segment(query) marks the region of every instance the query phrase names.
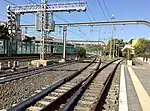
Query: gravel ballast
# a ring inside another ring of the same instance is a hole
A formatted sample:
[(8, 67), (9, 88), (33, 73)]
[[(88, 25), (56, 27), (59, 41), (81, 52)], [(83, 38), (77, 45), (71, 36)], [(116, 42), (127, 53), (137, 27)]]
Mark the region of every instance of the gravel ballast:
[[(88, 64), (89, 63), (76, 63), (68, 66), (64, 66), (64, 67), (58, 69), (64, 69), (63, 71), (57, 70), (59, 71), (52, 71), (44, 72), (40, 74), (31, 76), (27, 78), (22, 79), (10, 82), (4, 84), (0, 84), (0, 110), (3, 109), (7, 109), (11, 107), (13, 106), (11, 105), (17, 104), (25, 99), (26, 99), (33, 95), (38, 90), (42, 90), (43, 87), (49, 86), (53, 84), (57, 81), (58, 81), (63, 78), (71, 74), (77, 70), (84, 67), (84, 66)], [(69, 70), (75, 70), (73, 71), (67, 71)]]

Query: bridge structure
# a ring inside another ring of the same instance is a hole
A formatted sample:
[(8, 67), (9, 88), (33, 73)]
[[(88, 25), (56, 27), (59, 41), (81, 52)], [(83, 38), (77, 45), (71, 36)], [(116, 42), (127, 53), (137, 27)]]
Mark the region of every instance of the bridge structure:
[(103, 41), (93, 41), (89, 40), (91, 41), (79, 40), (69, 40), (66, 42), (73, 44), (93, 44), (98, 45), (96, 44), (101, 44), (105, 45), (105, 42)]

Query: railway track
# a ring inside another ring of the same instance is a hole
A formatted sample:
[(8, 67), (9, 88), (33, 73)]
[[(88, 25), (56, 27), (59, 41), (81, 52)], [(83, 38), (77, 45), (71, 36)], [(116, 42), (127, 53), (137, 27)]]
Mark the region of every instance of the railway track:
[(52, 111), (56, 110), (69, 111), (75, 110), (76, 111), (86, 111), (90, 110), (96, 111), (101, 109), (101, 102), (103, 97), (106, 90), (110, 85), (116, 70), (119, 64), (122, 60), (117, 61), (116, 65), (113, 63), (117, 60), (114, 60), (100, 68), (99, 67), (101, 63), (102, 62), (96, 63), (94, 61), (78, 72), (76, 72), (72, 75), (62, 80), (50, 87), (41, 92), (36, 94), (32, 97), (19, 104), (8, 110), (9, 111), (24, 111), (22, 110), (31, 111)]
[(2, 74), (0, 74), (0, 84), (1, 84), (15, 80), (21, 79), (27, 77), (34, 75), (39, 74), (43, 72), (49, 71), (53, 71), (54, 69), (54, 71), (58, 68), (70, 65), (79, 62), (77, 61), (69, 61), (71, 62), (63, 63), (53, 64), (48, 66), (36, 68), (23, 69), (15, 72), (11, 72)]
[[(74, 93), (74, 97), (79, 101), (73, 101), (72, 103), (77, 103), (75, 104), (77, 105), (73, 106), (70, 101), (74, 99), (72, 99), (69, 101), (67, 102), (70, 103), (65, 105), (67, 106), (64, 106), (63, 111), (68, 111), (72, 110), (77, 111), (84, 111), (82, 110), (91, 111), (98, 111), (102, 110), (103, 106), (101, 104), (102, 99), (103, 101), (103, 96), (104, 96), (106, 92), (105, 92), (108, 87), (110, 86), (111, 82), (113, 79), (113, 77), (115, 73), (115, 71), (118, 66), (120, 62), (119, 60), (118, 63), (114, 66), (110, 65), (103, 69), (103, 70), (96, 74), (84, 84), (81, 88), (83, 87), (86, 89), (81, 91), (85, 93), (80, 94), (80, 96), (76, 97)], [(106, 109), (109, 110), (111, 109)], [(72, 108), (73, 107), (75, 108)]]
[[(108, 83), (112, 78), (116, 69), (120, 62), (117, 63), (117, 65), (112, 64), (114, 61), (111, 62), (105, 65), (98, 70), (89, 77), (76, 92), (72, 96), (65, 104), (58, 108), (57, 109), (57, 110), (68, 111), (95, 111), (100, 110), (99, 106), (100, 106), (99, 104), (102, 98), (103, 93), (105, 89), (106, 88), (108, 87)], [(47, 109), (43, 111), (48, 111), (48, 109)]]
[[(83, 82), (91, 75), (93, 71), (97, 70), (99, 68), (100, 62), (98, 63), (93, 62), (97, 59), (94, 59), (93, 61), (84, 67), (85, 68), (80, 69), (72, 74), (63, 79), (59, 81), (55, 84), (47, 88), (34, 96), (19, 104), (11, 109), (8, 109), (12, 111), (20, 110), (20, 111), (24, 110), (28, 110), (28, 108), (30, 109), (33, 104), (37, 105), (39, 102), (37, 101), (44, 99), (45, 96), (50, 98), (55, 99), (59, 98), (59, 96), (69, 94), (68, 92), (70, 92), (70, 93), (75, 91), (78, 87), (80, 87)], [(47, 95), (51, 95), (51, 97), (49, 96)], [(57, 96), (57, 97), (54, 96), (58, 95)]]

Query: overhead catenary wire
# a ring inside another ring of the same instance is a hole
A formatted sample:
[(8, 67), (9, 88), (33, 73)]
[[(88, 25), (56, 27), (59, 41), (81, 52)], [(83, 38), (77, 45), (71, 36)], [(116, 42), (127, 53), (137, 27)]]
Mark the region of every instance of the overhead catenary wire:
[[(104, 4), (106, 10), (109, 18), (110, 20), (111, 22), (113, 18), (112, 18), (110, 14), (106, 3), (105, 0), (102, 0)], [(115, 30), (116, 30), (114, 25), (113, 30)], [(115, 32), (116, 32), (117, 31), (115, 31)]]
[[(54, 15), (54, 16), (68, 23), (70, 23), (70, 22), (62, 18), (55, 14)], [(88, 38), (86, 34), (80, 30), (82, 29), (80, 28), (79, 27), (80, 32), (85, 36)], [(28, 0), (31, 1), (33, 3), (37, 4), (37, 3), (32, 1), (33, 0)], [(70, 32), (73, 32), (69, 30), (67, 30)]]
[(89, 21), (93, 22), (92, 21), (87, 12), (85, 12), (85, 13), (89, 20)]
[(87, 5), (89, 12), (92, 17), (94, 21), (96, 21), (95, 17), (93, 15), (89, 5), (88, 6), (88, 2)]
[(97, 0), (99, 6), (103, 14), (103, 15), (108, 22), (108, 19), (102, 6), (99, 0)]
[(107, 6), (105, 0), (102, 0), (104, 4), (106, 10), (109, 18), (111, 19), (111, 15), (110, 14)]
[(13, 5), (17, 5), (13, 3), (8, 0), (3, 0), (6, 2)]
[(31, 2), (35, 4), (37, 3), (32, 0), (28, 0)]

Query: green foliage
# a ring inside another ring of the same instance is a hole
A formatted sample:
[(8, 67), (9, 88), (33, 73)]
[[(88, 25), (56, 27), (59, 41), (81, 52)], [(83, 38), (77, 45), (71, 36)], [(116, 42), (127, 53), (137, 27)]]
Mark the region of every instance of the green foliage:
[(0, 39), (9, 39), (9, 37), (8, 28), (6, 26), (2, 25), (0, 25)]
[[(119, 53), (121, 53), (121, 47), (124, 47), (126, 43), (126, 42), (123, 41), (123, 39), (115, 39), (117, 38), (109, 40), (106, 46), (105, 51), (106, 55), (108, 55), (110, 51), (110, 44), (112, 41), (112, 49), (111, 53), (112, 51), (111, 56), (113, 53), (113, 49), (115, 46), (115, 49), (118, 49), (119, 46)], [(114, 47), (114, 43), (115, 41), (115, 45)], [(115, 51), (116, 53), (116, 50)]]
[(122, 52), (124, 53), (124, 57), (129, 60), (132, 60), (133, 56), (131, 53), (133, 51), (129, 48), (127, 48)]
[(90, 50), (102, 50), (102, 47), (104, 47), (100, 44), (96, 45), (97, 44), (91, 44), (93, 45), (89, 45), (85, 46), (88, 47), (85, 49)]
[(138, 54), (145, 53), (147, 44), (148, 41), (146, 39), (142, 38), (138, 39), (138, 40), (134, 47), (135, 49), (135, 54)]
[(77, 57), (84, 58), (86, 57), (86, 52), (85, 48), (81, 47), (77, 47)]

